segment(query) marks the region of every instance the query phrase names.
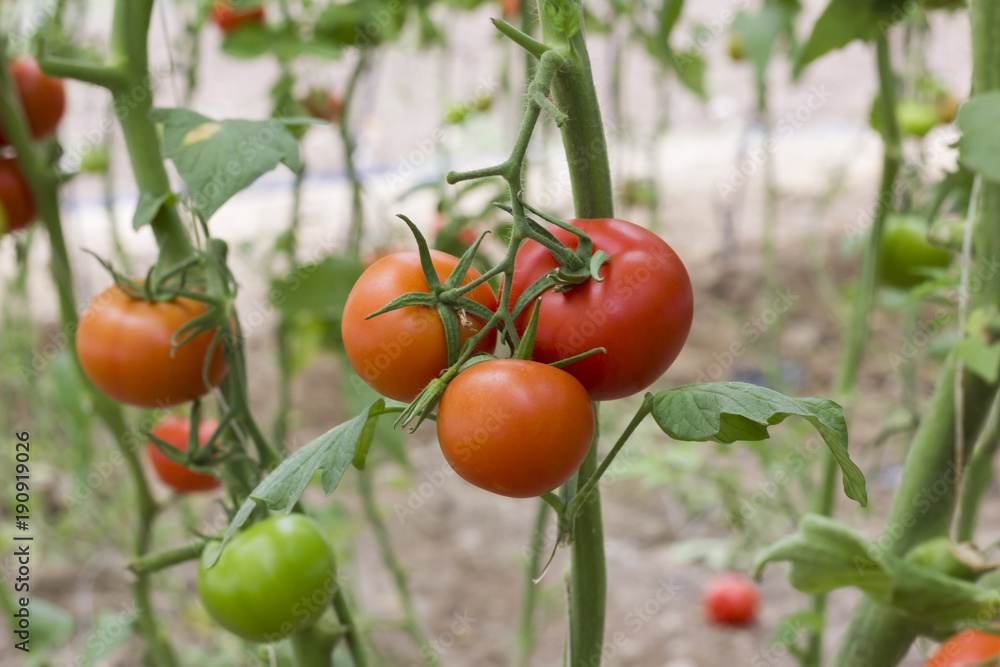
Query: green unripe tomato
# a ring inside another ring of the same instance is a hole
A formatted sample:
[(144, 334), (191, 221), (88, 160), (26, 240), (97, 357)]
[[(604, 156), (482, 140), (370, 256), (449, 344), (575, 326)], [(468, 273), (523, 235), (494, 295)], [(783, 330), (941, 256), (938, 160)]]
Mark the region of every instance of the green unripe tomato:
[(728, 45), (728, 53), (731, 60), (738, 62), (744, 60), (746, 57), (745, 47), (742, 38), (738, 35), (734, 33), (730, 33)]
[(445, 111), (444, 117), (447, 124), (458, 125), (464, 122), (469, 113), (469, 108), (462, 104), (455, 103), (448, 106)]
[(211, 616), (229, 631), (249, 641), (273, 643), (313, 624), (329, 606), (337, 586), (335, 563), (331, 548), (315, 523), (302, 515), (290, 514), (265, 520), (239, 533), (231, 539), (215, 565), (209, 568), (219, 551), (220, 542), (213, 542), (205, 549), (199, 569), (198, 588), (202, 602)]
[(924, 269), (945, 267), (950, 263), (951, 253), (931, 245), (927, 240), (927, 227), (921, 217), (912, 215), (892, 215), (886, 220), (881, 251), (880, 275), (883, 282), (899, 288), (910, 288), (927, 280)]
[(903, 101), (897, 104), (897, 117), (902, 133), (922, 138), (939, 123), (937, 107), (927, 103), (912, 101)]

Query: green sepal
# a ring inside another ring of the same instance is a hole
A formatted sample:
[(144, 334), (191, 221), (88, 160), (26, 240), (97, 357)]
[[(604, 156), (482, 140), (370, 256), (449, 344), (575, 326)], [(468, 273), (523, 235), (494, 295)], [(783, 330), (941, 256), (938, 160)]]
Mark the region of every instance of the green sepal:
[(512, 357), (519, 360), (531, 360), (532, 358), (541, 306), (543, 300), (540, 298), (535, 301), (529, 322)]

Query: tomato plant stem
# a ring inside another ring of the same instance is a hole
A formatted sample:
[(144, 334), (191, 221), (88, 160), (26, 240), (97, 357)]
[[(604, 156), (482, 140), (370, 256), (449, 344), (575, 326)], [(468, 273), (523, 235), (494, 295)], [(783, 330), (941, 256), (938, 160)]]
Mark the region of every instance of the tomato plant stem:
[(525, 569), (525, 581), (518, 630), (518, 654), (517, 663), (518, 667), (529, 667), (536, 640), (536, 634), (534, 620), (538, 589), (535, 580), (539, 575), (539, 569), (545, 546), (545, 530), (550, 514), (550, 506), (544, 502), (539, 502), (528, 549), (528, 558)]
[[(94, 387), (86, 378), (76, 353), (75, 336), (78, 326), (78, 310), (73, 291), (73, 276), (61, 223), (58, 194), (58, 178), (49, 165), (42, 160), (31, 141), (23, 112), (8, 71), (5, 39), (0, 35), (0, 119), (10, 142), (18, 152), (18, 160), (38, 207), (39, 212), (49, 235), (51, 251), (50, 269), (57, 288), (63, 330), (67, 335), (67, 346), (74, 363), (75, 371), (82, 380), (94, 408), (111, 433), (136, 489), (139, 518), (135, 555), (140, 559), (147, 552), (153, 522), (158, 509), (133, 446), (134, 435), (127, 426), (120, 407)], [(147, 644), (147, 650), (158, 666), (173, 667), (177, 663), (169, 643), (160, 631), (151, 602), (148, 576), (139, 575), (133, 585), (133, 592), (138, 611), (137, 625)]]
[(1000, 445), (1000, 421), (997, 414), (998, 405), (994, 402), (990, 426), (985, 429), (972, 455), (962, 489), (955, 538), (956, 542), (968, 542), (973, 540), (979, 512), (979, 504), (994, 478), (992, 463)]
[(359, 81), (368, 65), (370, 58), (368, 49), (360, 49), (358, 59), (344, 94), (342, 107), (338, 121), (338, 126), (343, 148), (347, 175), (351, 184), (352, 196), (351, 221), (348, 245), (348, 251), (353, 258), (359, 258), (363, 232), (364, 216), (362, 196), (363, 186), (356, 167), (355, 158), (356, 144), (351, 130), (350, 115)]
[(369, 663), (365, 649), (361, 631), (346, 598), (342, 587), (338, 587), (334, 595), (333, 604), (335, 612), (341, 624), (346, 630), (345, 640), (355, 667), (368, 667)]
[[(876, 50), (877, 68), (880, 85), (880, 111), (885, 145), (881, 180), (857, 291), (856, 299), (834, 388), (835, 399), (843, 402), (847, 400), (854, 388), (858, 370), (862, 361), (869, 334), (869, 325), (877, 288), (879, 258), (885, 221), (894, 204), (894, 189), (901, 162), (901, 139), (896, 113), (895, 79), (892, 66), (890, 47), (886, 36), (882, 35), (877, 42)], [(820, 488), (813, 511), (822, 516), (833, 516), (837, 489), (838, 465), (830, 452), (824, 452)], [(809, 633), (808, 645), (802, 664), (806, 667), (817, 667), (822, 663), (823, 624)], [(818, 595), (813, 598), (813, 610), (821, 616), (825, 613), (827, 595)]]
[[(904, 466), (903, 475), (886, 522), (886, 531), (878, 544), (894, 555), (901, 556), (915, 546), (929, 539), (947, 535), (951, 526), (958, 492), (956, 482), (961, 476), (955, 461), (968, 459), (967, 454), (976, 440), (997, 393), (997, 385), (988, 383), (972, 373), (965, 373), (959, 378), (957, 353), (953, 350), (949, 355), (932, 399), (913, 441)], [(834, 660), (834, 667), (892, 667), (902, 659), (918, 633), (928, 630), (903, 615), (863, 597), (854, 610), (846, 635)], [(995, 306), (1000, 300), (1000, 274), (995, 267), (1000, 240), (1000, 184), (983, 181), (976, 206), (975, 261), (973, 269), (981, 272), (982, 284), (971, 300), (970, 309)], [(974, 89), (977, 95), (1000, 89), (1000, 44), (994, 37), (1000, 30), (1000, 5), (989, 0), (973, 0), (971, 12), (974, 62)], [(963, 414), (958, 414), (955, 401), (956, 380), (960, 380), (964, 397)], [(962, 441), (955, 442), (957, 420), (962, 420)], [(929, 488), (935, 490), (932, 502), (926, 502)]]
[(149, 554), (134, 560), (129, 566), (129, 570), (138, 575), (153, 573), (186, 562), (199, 558), (206, 545), (205, 540), (197, 540), (185, 545)]
[[(613, 194), (606, 139), (583, 28), (568, 38), (546, 19), (541, 11), (544, 40), (553, 48), (562, 51), (565, 61), (556, 73), (552, 87), (554, 101), (569, 117), (560, 127), (571, 179), (576, 217), (583, 219), (610, 218), (614, 215)], [(600, 495), (596, 487), (580, 508), (573, 523), (569, 600), (570, 628), (569, 651), (570, 665), (601, 665), (604, 637), (607, 580)], [(581, 487), (597, 471), (599, 438), (598, 404), (594, 402), (595, 423), (593, 444), (573, 483), (573, 491)]]
[(365, 514), (371, 525), (384, 563), (391, 575), (403, 609), (405, 627), (416, 643), (427, 664), (431, 667), (441, 667), (442, 663), (420, 624), (409, 588), (406, 571), (400, 563), (392, 543), (389, 531), (385, 524), (375, 498), (373, 486), (368, 472), (362, 469), (359, 473), (359, 485)]

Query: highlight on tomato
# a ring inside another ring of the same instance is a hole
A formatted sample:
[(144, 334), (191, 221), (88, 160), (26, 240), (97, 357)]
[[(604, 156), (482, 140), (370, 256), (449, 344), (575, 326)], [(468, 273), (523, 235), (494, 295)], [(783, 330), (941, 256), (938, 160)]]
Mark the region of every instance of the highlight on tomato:
[[(211, 474), (196, 472), (170, 459), (152, 441), (147, 444), (147, 450), (150, 461), (160, 480), (175, 490), (183, 493), (212, 490), (221, 486), (221, 479)], [(177, 416), (167, 416), (150, 432), (154, 437), (182, 451), (187, 451), (190, 444), (190, 421)], [(198, 432), (199, 446), (205, 446), (218, 428), (218, 422), (214, 420), (205, 420), (200, 422)]]
[[(409, 306), (382, 314), (370, 319), (364, 319), (405, 293), (429, 292), (417, 250), (388, 255), (367, 268), (353, 288), (346, 303), (342, 323), (342, 336), (348, 358), (353, 368), (366, 383), (384, 396), (404, 402), (412, 401), (426, 385), (448, 367), (448, 351), (444, 328), (437, 310), (426, 306)], [(448, 278), (458, 263), (458, 258), (438, 251), (430, 250), (435, 271), (442, 282)], [(494, 312), (498, 306), (494, 291), (485, 283), (465, 295)], [(469, 316), (460, 333), (462, 343), (476, 334), (485, 324), (480, 318)], [(477, 346), (476, 351), (491, 353), (496, 345), (496, 331), (490, 331)], [(462, 280), (462, 286), (480, 277), (480, 273), (471, 267)]]
[(981, 630), (967, 629), (953, 636), (943, 643), (925, 664), (925, 667), (976, 667), (986, 664), (988, 660), (1000, 658), (1000, 636)]
[[(569, 221), (592, 239), (595, 250), (604, 250), (611, 258), (600, 270), (602, 281), (592, 280), (566, 288), (551, 289), (543, 294), (533, 358), (543, 363), (554, 363), (603, 346), (605, 350), (568, 366), (564, 369), (580, 381), (594, 400), (611, 400), (626, 397), (643, 391), (664, 374), (679, 354), (687, 338), (693, 319), (693, 294), (689, 276), (681, 260), (669, 245), (654, 233), (630, 222), (614, 219)], [(560, 265), (540, 243), (528, 241), (518, 251), (511, 295), (511, 305), (534, 282)], [(553, 226), (548, 230), (567, 246), (576, 249), (580, 238), (566, 230)], [(529, 319), (530, 308), (517, 320), (518, 329), (523, 331)]]
[(265, 8), (261, 5), (253, 5), (237, 7), (233, 7), (229, 0), (218, 0), (213, 3), (211, 11), (213, 20), (223, 33), (227, 34), (248, 25), (260, 25), (264, 23), (266, 16)]
[[(65, 113), (67, 101), (63, 79), (46, 76), (32, 57), (21, 57), (11, 62), (9, 68), (23, 108), (33, 138), (40, 139), (52, 134), (57, 128)], [(0, 125), (0, 143), (7, 142), (2, 125)]]
[(173, 338), (183, 326), (207, 312), (206, 304), (184, 297), (178, 297), (170, 301), (152, 302), (126, 294), (119, 286), (114, 285), (95, 297), (82, 316), (77, 334), (76, 345), (81, 364), (87, 376), (98, 389), (121, 403), (149, 408), (175, 406), (201, 397), (222, 380), (227, 371), (220, 344), (213, 349), (208, 371), (208, 386), (202, 374), (213, 338), (212, 331), (200, 333), (180, 347), (174, 349)]
[(203, 552), (198, 575), (199, 596), (210, 616), (229, 631), (249, 641), (275, 643), (312, 624), (328, 609), (337, 587), (335, 560), (331, 548), (319, 527), (311, 519), (299, 514), (289, 514), (266, 519), (236, 534), (219, 556), (220, 542), (211, 542)]
[(588, 453), (594, 432), (594, 415), (589, 396), (580, 382), (563, 370), (532, 361), (501, 359), (479, 363), (460, 373), (447, 387), (440, 402), (437, 423), (438, 440), (446, 460), (463, 479), (487, 491), (514, 498), (536, 497), (557, 489), (576, 472)]
[(706, 616), (712, 623), (724, 625), (739, 626), (753, 623), (756, 619), (759, 597), (756, 586), (745, 576), (735, 573), (727, 573), (719, 576), (711, 582), (704, 592), (703, 601)]
[(0, 235), (26, 227), (37, 218), (37, 211), (34, 197), (16, 159), (0, 159)]

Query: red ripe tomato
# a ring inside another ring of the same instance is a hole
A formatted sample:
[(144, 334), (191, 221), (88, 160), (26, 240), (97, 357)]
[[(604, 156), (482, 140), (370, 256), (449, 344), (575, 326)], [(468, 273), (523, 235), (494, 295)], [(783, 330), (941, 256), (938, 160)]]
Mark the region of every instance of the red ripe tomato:
[(340, 118), (343, 108), (343, 101), (331, 92), (323, 90), (312, 90), (304, 99), (302, 103), (310, 115), (314, 118), (332, 123), (337, 122)]
[(1000, 637), (989, 632), (967, 629), (948, 639), (928, 661), (924, 667), (970, 667), (986, 664), (987, 660), (1000, 657)]
[[(33, 137), (37, 139), (50, 135), (57, 128), (65, 112), (66, 106), (66, 95), (63, 80), (44, 75), (33, 58), (23, 57), (10, 62), (10, 71), (16, 87)], [(3, 130), (0, 126), (0, 143), (4, 143)]]
[(501, 0), (502, 13), (505, 18), (515, 17), (520, 14), (520, 0)]
[(720, 576), (710, 583), (704, 594), (703, 602), (707, 618), (712, 622), (718, 624), (739, 626), (755, 622), (758, 604), (758, 593), (753, 583), (744, 576), (734, 573), (728, 573)]
[[(221, 484), (221, 480), (213, 475), (194, 472), (186, 467), (175, 462), (163, 454), (153, 442), (148, 442), (147, 447), (150, 460), (160, 479), (167, 485), (181, 492), (202, 491), (216, 488)], [(186, 451), (189, 445), (190, 421), (176, 416), (169, 416), (159, 423), (152, 431), (152, 435), (177, 448)], [(218, 422), (214, 420), (206, 420), (199, 423), (199, 443), (203, 446), (207, 443), (218, 427)]]
[(0, 235), (23, 228), (36, 218), (37, 212), (34, 199), (29, 186), (24, 178), (16, 159), (0, 159)]
[[(173, 406), (196, 399), (209, 391), (201, 375), (213, 332), (204, 332), (174, 351), (171, 340), (174, 334), (189, 322), (207, 311), (206, 304), (182, 297), (166, 302), (153, 303), (130, 297), (116, 286), (112, 286), (93, 300), (83, 314), (77, 334), (77, 351), (86, 376), (104, 393), (122, 403), (148, 408)], [(218, 385), (227, 372), (220, 344), (215, 348), (208, 375), (212, 386)]]
[[(604, 250), (611, 258), (601, 270), (602, 282), (591, 280), (564, 291), (550, 290), (543, 295), (534, 351), (536, 361), (551, 363), (600, 347), (607, 349), (568, 366), (564, 369), (580, 381), (594, 400), (612, 400), (632, 395), (646, 389), (670, 367), (685, 343), (693, 318), (692, 286), (684, 265), (669, 245), (652, 232), (628, 222), (614, 219), (570, 221), (592, 238), (596, 250)], [(529, 240), (517, 253), (511, 298), (512, 306), (524, 291), (540, 277), (558, 267), (558, 263), (542, 245)], [(552, 226), (549, 231), (571, 248), (577, 248), (578, 236)], [(530, 314), (529, 308), (517, 323), (522, 332)]]
[(217, 26), (225, 33), (230, 33), (246, 25), (261, 25), (265, 20), (266, 14), (263, 6), (258, 5), (238, 8), (233, 8), (227, 0), (219, 0), (212, 4), (212, 17)]
[[(385, 396), (401, 401), (411, 402), (426, 385), (448, 367), (448, 353), (444, 327), (438, 313), (430, 307), (410, 306), (385, 313), (369, 320), (364, 318), (405, 293), (429, 291), (416, 250), (387, 256), (375, 262), (361, 276), (352, 290), (346, 303), (342, 323), (342, 334), (347, 356), (353, 368), (367, 384)], [(438, 277), (445, 282), (459, 261), (456, 257), (432, 249), (431, 256)], [(496, 298), (488, 284), (482, 284), (465, 296), (493, 311), (497, 308)], [(462, 327), (460, 336), (463, 343), (478, 332), (485, 322), (470, 316), (473, 328)], [(496, 344), (496, 331), (491, 331), (477, 346), (477, 351), (492, 352)], [(467, 284), (481, 275), (471, 267), (461, 283)]]
[(437, 424), (438, 439), (446, 460), (463, 479), (483, 489), (500, 495), (517, 498), (537, 497), (558, 488), (580, 467), (590, 448), (594, 429), (594, 414), (588, 394), (581, 384), (565, 371), (537, 362), (505, 359), (482, 362), (459, 374), (448, 386), (440, 402)]

